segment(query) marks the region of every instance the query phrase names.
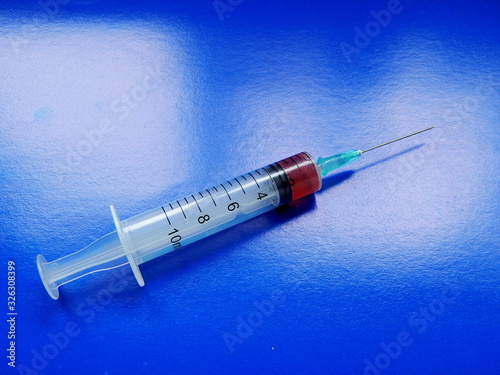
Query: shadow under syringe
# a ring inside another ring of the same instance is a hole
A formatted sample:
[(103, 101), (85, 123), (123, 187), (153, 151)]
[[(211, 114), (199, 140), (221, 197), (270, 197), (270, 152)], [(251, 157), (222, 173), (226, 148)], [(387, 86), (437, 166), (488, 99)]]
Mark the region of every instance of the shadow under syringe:
[(323, 179), (323, 185), (321, 190), (316, 193), (322, 193), (335, 186), (350, 178), (355, 174), (359, 173), (362, 171), (396, 158), (400, 157), (406, 154), (416, 150), (423, 146), (423, 144), (417, 145), (387, 157), (373, 162), (358, 169), (354, 170), (349, 170), (338, 173), (327, 177)]

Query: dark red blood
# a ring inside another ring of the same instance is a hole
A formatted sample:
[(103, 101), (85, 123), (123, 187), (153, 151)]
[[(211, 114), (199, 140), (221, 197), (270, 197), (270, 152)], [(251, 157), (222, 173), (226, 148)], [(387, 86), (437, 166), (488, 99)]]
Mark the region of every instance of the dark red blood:
[(292, 192), (292, 201), (296, 200), (313, 193), (319, 190), (322, 185), (322, 180), (315, 163), (310, 155), (306, 152), (302, 152), (277, 162), (284, 170), (288, 178)]

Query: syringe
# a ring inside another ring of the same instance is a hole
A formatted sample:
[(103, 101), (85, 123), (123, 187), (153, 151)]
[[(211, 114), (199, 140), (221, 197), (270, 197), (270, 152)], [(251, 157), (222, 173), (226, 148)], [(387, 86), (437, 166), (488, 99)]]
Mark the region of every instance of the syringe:
[(110, 206), (116, 230), (102, 237), (82, 250), (48, 263), (43, 255), (37, 255), (37, 263), (39, 274), (48, 293), (54, 300), (59, 297), (59, 286), (91, 273), (107, 270), (129, 264), (139, 285), (144, 286), (144, 281), (138, 265), (150, 260), (252, 218), (277, 207), (291, 202), (320, 190), (322, 186), (322, 178), (334, 170), (355, 161), (364, 153), (434, 128), (430, 127), (419, 131), (364, 150), (351, 150), (314, 161), (309, 153), (302, 152), (209, 188), (187, 196), (128, 219), (120, 221), (113, 205)]

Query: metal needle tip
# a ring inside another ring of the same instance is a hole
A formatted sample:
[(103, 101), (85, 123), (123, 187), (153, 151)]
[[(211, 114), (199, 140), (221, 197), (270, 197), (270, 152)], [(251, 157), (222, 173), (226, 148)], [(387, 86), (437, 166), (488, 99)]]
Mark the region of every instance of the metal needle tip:
[(375, 149), (398, 141), (415, 135), (429, 130), (434, 128), (434, 126), (432, 126), (425, 129), (412, 133), (396, 139), (392, 140), (376, 146), (361, 151), (361, 153), (364, 153)]

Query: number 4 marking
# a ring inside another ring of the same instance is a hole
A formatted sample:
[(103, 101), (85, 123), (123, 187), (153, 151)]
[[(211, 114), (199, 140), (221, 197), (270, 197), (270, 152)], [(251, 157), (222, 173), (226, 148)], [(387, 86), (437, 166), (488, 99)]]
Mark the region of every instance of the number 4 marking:
[(260, 193), (260, 191), (258, 194), (258, 198), (256, 199), (260, 200), (267, 196), (268, 195), (264, 193)]

